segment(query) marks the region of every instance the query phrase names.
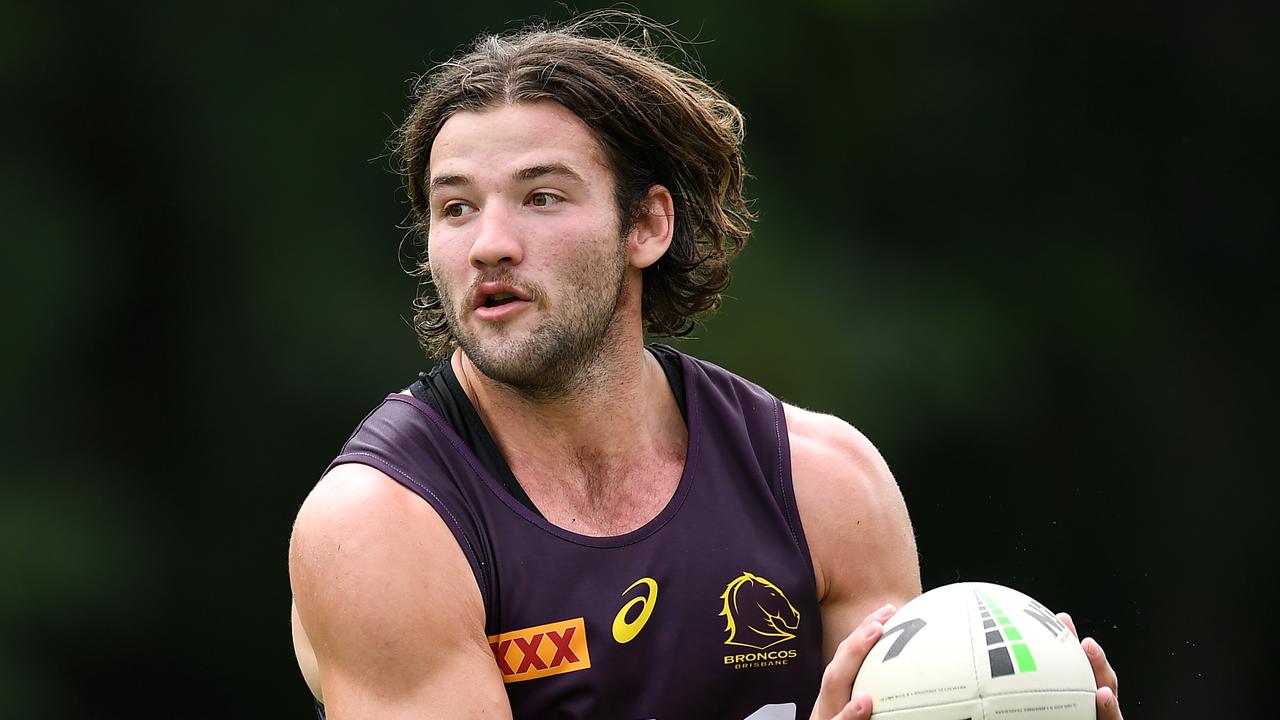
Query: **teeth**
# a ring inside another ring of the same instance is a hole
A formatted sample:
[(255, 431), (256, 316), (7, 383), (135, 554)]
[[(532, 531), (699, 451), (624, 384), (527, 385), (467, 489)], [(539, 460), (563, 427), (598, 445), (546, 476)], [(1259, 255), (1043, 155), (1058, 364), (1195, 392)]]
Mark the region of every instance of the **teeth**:
[(485, 300), (484, 306), (489, 307), (494, 307), (516, 299), (517, 299), (512, 293), (500, 292), (488, 296)]

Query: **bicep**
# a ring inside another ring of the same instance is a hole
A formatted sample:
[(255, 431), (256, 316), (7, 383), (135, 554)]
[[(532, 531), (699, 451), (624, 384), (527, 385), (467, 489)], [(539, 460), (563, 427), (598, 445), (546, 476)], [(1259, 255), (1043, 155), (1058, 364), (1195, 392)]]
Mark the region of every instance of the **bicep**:
[(829, 590), (821, 605), (824, 624), (824, 655), (830, 658), (838, 644), (860, 625), (866, 617), (887, 603), (899, 608), (922, 592), (916, 545), (908, 516), (898, 488), (890, 476), (887, 481), (875, 481), (874, 499), (848, 498), (845, 503), (861, 502), (862, 506), (852, 512), (853, 525), (842, 524), (833, 532), (834, 540), (825, 560), (830, 578)]
[(890, 602), (899, 607), (922, 591), (914, 536), (903, 497), (886, 463), (871, 443), (857, 431), (839, 419), (788, 407), (788, 423), (792, 444), (793, 472), (797, 501), (815, 567), (823, 624), (823, 656), (829, 660), (836, 648), (869, 614)]
[(323, 701), (319, 675), (319, 669), (317, 660), (309, 639), (303, 626), (297, 610), (296, 602), (291, 602), (291, 621), (292, 639), (295, 652), (295, 657), (308, 688), (317, 699)]
[(511, 718), (502, 681), (484, 635), (484, 606), (468, 562), (444, 522), (429, 505), (378, 471), (361, 465), (343, 465), (336, 468), (318, 484), (299, 512), (290, 548), (290, 572), (298, 613), (315, 655), (328, 716), (331, 720), (464, 717)]
[[(325, 690), (325, 706), (327, 720), (427, 720), (461, 718), (512, 718), (511, 713), (494, 659), (487, 648), (447, 653), (448, 660), (439, 662), (423, 662), (415, 655), (388, 657), (389, 661), (419, 676), (411, 683), (386, 683), (371, 678), (368, 671), (376, 667), (360, 668), (341, 662), (322, 665), (321, 682)], [(376, 666), (387, 670), (387, 662)]]

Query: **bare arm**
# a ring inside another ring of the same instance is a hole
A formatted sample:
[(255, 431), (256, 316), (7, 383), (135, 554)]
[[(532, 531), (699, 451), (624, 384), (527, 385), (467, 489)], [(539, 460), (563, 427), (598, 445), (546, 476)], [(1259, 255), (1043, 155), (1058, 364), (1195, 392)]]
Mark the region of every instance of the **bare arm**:
[[(873, 710), (869, 696), (851, 697), (852, 682), (872, 645), (882, 636), (884, 625), (898, 608), (922, 591), (913, 532), (902, 496), (882, 457), (864, 436), (841, 420), (787, 406), (787, 416), (797, 501), (813, 559), (824, 626), (823, 652), (827, 663), (812, 720), (866, 720)], [(1098, 720), (1122, 720), (1117, 699), (1118, 680), (1100, 645), (1090, 638), (1082, 643), (1098, 684), (1096, 707)], [(1060, 613), (1059, 618), (1075, 632), (1070, 616)]]
[(824, 628), (823, 655), (829, 662), (837, 646), (870, 613), (889, 602), (899, 606), (922, 592), (913, 531), (900, 490), (880, 454), (862, 434), (838, 418), (786, 407), (792, 454), (793, 475), (799, 509), (814, 563)]
[(864, 656), (883, 630), (883, 624), (895, 609), (922, 592), (914, 535), (902, 495), (881, 455), (862, 434), (838, 418), (786, 406), (786, 416), (791, 447), (793, 478), (798, 506), (814, 566), (823, 624), (823, 654), (827, 666), (814, 718), (865, 717), (870, 706), (855, 713), (851, 698), (852, 680)]
[[(295, 642), (301, 638), (313, 651), (328, 718), (374, 720), (450, 718), (512, 718), (502, 681), (484, 634), (484, 606), (470, 566), (446, 525), (430, 506), (378, 470), (351, 463), (337, 467), (321, 480), (302, 506), (294, 528), (290, 550), (290, 575), (301, 633), (295, 627)], [(304, 647), (297, 649), (300, 659), (309, 656)]]

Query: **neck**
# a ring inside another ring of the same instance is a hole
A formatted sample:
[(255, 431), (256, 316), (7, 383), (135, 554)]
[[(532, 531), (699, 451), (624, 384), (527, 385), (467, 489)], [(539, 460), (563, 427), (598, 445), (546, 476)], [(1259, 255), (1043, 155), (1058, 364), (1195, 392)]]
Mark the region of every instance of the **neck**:
[[(513, 470), (523, 466), (549, 470), (578, 461), (606, 467), (620, 467), (657, 449), (685, 444), (685, 431), (660, 364), (644, 349), (642, 336), (638, 332), (631, 338), (611, 338), (597, 360), (584, 370), (568, 390), (553, 396), (527, 394), (486, 377), (460, 349), (451, 359), (455, 373)], [(561, 471), (572, 475), (572, 468), (565, 467)]]
[(456, 375), (519, 483), (548, 521), (563, 528), (589, 535), (616, 535), (640, 527), (662, 511), (676, 491), (684, 466), (689, 437), (660, 363), (645, 350), (639, 311), (639, 292), (624, 295), (602, 345), (602, 352), (556, 392), (526, 392), (486, 377), (461, 349), (450, 358)]

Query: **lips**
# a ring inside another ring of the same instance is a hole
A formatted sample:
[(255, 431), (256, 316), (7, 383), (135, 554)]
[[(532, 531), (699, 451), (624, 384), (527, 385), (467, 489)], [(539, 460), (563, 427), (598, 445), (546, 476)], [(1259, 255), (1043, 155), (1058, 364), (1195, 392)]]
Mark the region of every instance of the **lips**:
[(504, 319), (522, 310), (530, 304), (532, 297), (530, 293), (516, 286), (502, 282), (485, 282), (478, 285), (472, 296), (472, 309), (479, 318), (486, 320), (495, 320)]

